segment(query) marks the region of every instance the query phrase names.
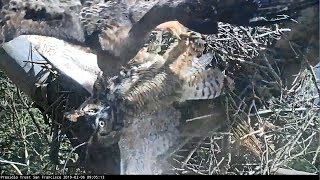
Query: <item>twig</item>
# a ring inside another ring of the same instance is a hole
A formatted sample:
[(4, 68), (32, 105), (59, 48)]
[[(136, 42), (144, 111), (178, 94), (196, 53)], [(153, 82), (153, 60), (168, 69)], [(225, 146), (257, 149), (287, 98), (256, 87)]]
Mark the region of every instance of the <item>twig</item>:
[(50, 109), (58, 103), (60, 102), (60, 101), (64, 96), (64, 94), (61, 94), (50, 106), (42, 113), (44, 114), (48, 113)]
[(19, 168), (14, 164), (16, 164), (23, 165), (21, 163), (17, 163), (9, 161), (3, 160), (0, 159), (1, 164), (2, 163), (6, 163), (10, 165), (14, 168), (18, 175), (23, 175)]
[(206, 137), (202, 138), (201, 141), (200, 139), (196, 145), (190, 152), (186, 158), (182, 163), (182, 164), (181, 168), (185, 168), (185, 167), (187, 163), (190, 159), (194, 153), (199, 147), (203, 141)]
[(87, 142), (83, 142), (85, 143), (82, 143), (76, 146), (71, 150), (67, 156), (66, 161), (63, 167), (62, 172), (64, 175), (65, 173), (65, 171), (67, 163), (71, 156), (74, 151), (78, 148), (86, 144), (87, 144)]
[(23, 104), (26, 108), (28, 113), (31, 118), (32, 121), (35, 125), (39, 133), (42, 134), (48, 144), (50, 144), (50, 142), (43, 130), (42, 130), (40, 126), (36, 120), (33, 114), (30, 110), (30, 106), (26, 104), (26, 103), (23, 99), (21, 95), (21, 93), (19, 89), (17, 87), (17, 93), (19, 98)]
[(268, 69), (271, 73), (272, 75), (276, 80), (279, 84), (279, 89), (282, 89), (282, 81), (280, 77), (278, 75), (274, 70), (268, 60), (265, 53), (264, 52), (262, 59), (266, 64), (268, 68)]
[(0, 158), (0, 162), (3, 163), (13, 164), (18, 165), (25, 166), (29, 166), (27, 165), (22, 163), (14, 162), (2, 159), (3, 158)]
[(289, 32), (292, 30), (288, 28), (282, 28), (284, 29), (280, 29), (273, 31), (268, 32), (261, 34), (257, 35), (253, 38), (259, 38), (269, 35), (274, 34), (280, 32)]
[(221, 113), (214, 113), (216, 114), (212, 114), (196, 117), (197, 118), (187, 119), (186, 122), (189, 122), (197, 120), (201, 120), (205, 119), (212, 118), (220, 117), (221, 115)]
[(32, 63), (30, 64), (36, 64), (45, 65), (50, 64), (46, 61), (40, 61), (34, 62), (36, 61), (28, 61), (30, 60), (26, 61), (26, 60), (22, 62)]
[[(306, 109), (308, 108), (302, 107), (301, 108), (285, 109), (278, 109), (272, 110), (270, 109), (266, 110), (262, 110), (257, 112), (253, 114), (250, 114), (250, 116), (263, 115), (271, 113), (274, 114), (278, 114), (282, 112), (287, 112), (285, 113), (291, 112), (295, 112), (299, 111), (303, 112), (309, 109)], [(318, 109), (320, 108), (315, 108)]]
[(320, 145), (318, 145), (315, 155), (313, 159), (312, 164), (315, 164), (318, 158), (319, 158), (318, 155), (320, 151)]
[(311, 77), (315, 87), (317, 90), (319, 97), (320, 99), (320, 89), (317, 83), (317, 79), (314, 71), (313, 68), (308, 60), (305, 56), (305, 55), (302, 54), (303, 58), (303, 59), (306, 63), (307, 64), (307, 68), (310, 72), (311, 73)]
[(159, 156), (158, 160), (159, 159), (166, 159), (170, 157), (178, 151), (185, 145), (194, 137), (190, 136), (186, 138), (185, 137), (184, 141), (178, 144), (173, 147), (170, 148), (165, 154), (166, 155)]

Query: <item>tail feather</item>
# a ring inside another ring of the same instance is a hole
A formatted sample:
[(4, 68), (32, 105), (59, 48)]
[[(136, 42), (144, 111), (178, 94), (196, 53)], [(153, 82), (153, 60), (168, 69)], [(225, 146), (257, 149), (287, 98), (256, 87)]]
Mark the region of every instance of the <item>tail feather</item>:
[(218, 68), (207, 68), (211, 62), (214, 55), (210, 53), (206, 53), (199, 57), (194, 57), (190, 60), (191, 64), (182, 69), (179, 74), (181, 79), (184, 81), (182, 89), (182, 97), (178, 100), (181, 102), (188, 100), (213, 99), (223, 94), (224, 85), (227, 83), (228, 87), (232, 87), (232, 80), (228, 79), (222, 71)]
[[(192, 65), (185, 69), (181, 72), (184, 83), (182, 89), (182, 96), (179, 101), (182, 102), (188, 100), (213, 99), (223, 94), (224, 85), (226, 83), (231, 85), (232, 83), (219, 68), (206, 68), (210, 63), (213, 57), (212, 53), (207, 53), (198, 58), (192, 58)], [(226, 78), (228, 80), (225, 82)]]
[[(183, 91), (183, 96), (180, 101), (190, 100), (209, 99), (213, 99), (221, 95), (223, 91), (224, 79), (224, 75), (220, 69), (216, 68), (214, 69), (208, 69), (203, 71), (199, 73), (193, 78), (188, 80), (186, 84), (184, 84)], [(195, 79), (199, 79), (201, 81), (192, 81)]]

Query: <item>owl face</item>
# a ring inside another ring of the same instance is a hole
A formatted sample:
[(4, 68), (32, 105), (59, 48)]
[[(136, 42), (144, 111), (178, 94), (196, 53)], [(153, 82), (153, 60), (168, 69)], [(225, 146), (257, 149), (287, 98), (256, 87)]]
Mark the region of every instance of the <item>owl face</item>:
[(84, 102), (78, 109), (70, 112), (65, 115), (66, 119), (72, 122), (71, 131), (74, 137), (78, 139), (79, 143), (87, 142), (90, 143), (97, 143), (101, 145), (106, 146), (113, 144), (117, 142), (120, 136), (120, 131), (121, 127), (116, 125), (113, 111), (110, 105), (106, 102), (101, 101), (97, 98), (90, 98)]
[[(87, 107), (91, 110), (87, 111), (86, 116), (85, 116), (87, 121), (94, 125), (95, 131), (88, 141), (89, 145), (89, 149), (91, 146), (96, 147), (96, 146), (101, 147), (108, 147), (116, 143), (120, 140), (121, 132), (121, 126), (116, 123), (113, 109), (109, 105), (103, 104), (97, 106), (96, 104), (88, 104)], [(89, 107), (92, 106), (91, 108)]]
[(114, 116), (113, 109), (108, 102), (103, 101), (102, 98), (96, 98), (93, 96), (88, 99), (76, 110), (70, 112), (65, 115), (67, 120), (71, 121), (71, 126), (70, 131), (73, 137), (77, 139), (78, 144), (86, 143), (85, 145), (80, 147), (78, 152), (80, 157), (79, 162), (85, 167), (89, 169), (94, 170), (93, 172), (114, 173), (118, 173), (118, 169), (114, 167), (120, 167), (120, 165), (113, 165), (115, 164), (119, 164), (118, 160), (120, 156), (119, 151), (118, 143), (120, 139), (122, 126), (118, 126), (115, 120)]

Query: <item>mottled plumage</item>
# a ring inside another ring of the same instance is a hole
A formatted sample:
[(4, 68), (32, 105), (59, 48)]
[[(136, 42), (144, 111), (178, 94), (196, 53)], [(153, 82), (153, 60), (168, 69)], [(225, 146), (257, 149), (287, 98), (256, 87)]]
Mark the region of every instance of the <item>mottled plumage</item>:
[(107, 102), (116, 107), (122, 114), (135, 116), (143, 114), (152, 114), (160, 108), (166, 106), (170, 106), (175, 102), (184, 102), (188, 100), (207, 99), (212, 99), (221, 95), (226, 84), (232, 88), (232, 80), (225, 81), (227, 78), (219, 68), (208, 67), (214, 56), (210, 53), (203, 54), (205, 47), (205, 42), (200, 34), (190, 31), (183, 27), (184, 31), (181, 31), (181, 37), (177, 37), (170, 29), (171, 36), (166, 35), (164, 31), (160, 30), (164, 39), (175, 39), (167, 47), (163, 47), (161, 55), (153, 52), (151, 46), (157, 46), (152, 43), (140, 50), (136, 56), (132, 59), (123, 67), (118, 76), (111, 78), (105, 78), (101, 75), (98, 79), (96, 86), (96, 94), (101, 94), (100, 98), (105, 98)]
[[(199, 99), (210, 99), (218, 97), (223, 93), (225, 85), (232, 89), (232, 80), (226, 76), (218, 67), (208, 67), (213, 56), (209, 53), (203, 54), (203, 42), (200, 37), (184, 30), (188, 29), (203, 34), (213, 34), (218, 32), (218, 22), (222, 22), (245, 26), (258, 26), (271, 24), (290, 19), (281, 14), (291, 15), (308, 6), (318, 3), (318, 0), (216, 0), (74, 0), (70, 1), (58, 0), (0, 0), (0, 42), (6, 42), (22, 34), (35, 34), (55, 37), (60, 39), (90, 47), (97, 55), (104, 75), (99, 77), (96, 82), (93, 94), (79, 109), (67, 114), (67, 118), (72, 121), (82, 123), (73, 133), (75, 137), (81, 138), (78, 142), (87, 142), (96, 145), (90, 147), (108, 146), (118, 142), (121, 135), (121, 129), (131, 123), (138, 116), (142, 114), (145, 118), (150, 117), (160, 108), (171, 107), (173, 103)], [(162, 31), (170, 31), (177, 39), (165, 49), (160, 48), (162, 52), (158, 54), (150, 50), (156, 47), (143, 48), (150, 34), (154, 29)], [(82, 131), (89, 131), (89, 136), (83, 137)]]
[[(95, 94), (92, 98), (104, 99), (107, 103), (116, 114), (129, 115), (150, 114), (156, 111), (159, 107), (168, 106), (175, 102), (183, 102), (187, 100), (210, 99), (220, 96), (223, 92), (225, 85), (232, 89), (233, 87), (233, 80), (225, 76), (223, 72), (216, 67), (207, 68), (212, 58), (212, 53), (203, 54), (203, 42), (200, 35), (194, 37), (195, 33), (191, 33), (190, 28), (187, 28), (177, 21), (169, 21), (156, 26), (152, 25), (155, 30), (163, 33), (167, 31), (174, 35), (176, 40), (171, 43), (164, 49), (160, 48), (162, 52), (158, 54), (152, 51), (155, 47), (150, 44), (136, 52), (134, 57), (127, 61), (114, 77), (109, 77), (101, 76), (97, 79)], [(118, 49), (125, 48), (130, 54), (131, 47), (126, 47), (127, 39), (130, 35), (130, 30), (147, 19), (141, 12), (134, 16), (135, 18), (128, 16), (134, 14), (132, 8), (134, 9), (142, 6), (146, 9), (150, 8), (147, 15), (155, 5), (141, 1), (133, 1), (129, 2), (119, 1), (109, 1), (105, 3), (89, 3), (88, 6), (82, 9), (81, 22), (86, 25), (85, 28), (88, 35), (97, 33), (102, 49), (110, 51), (117, 54), (112, 48)], [(233, 11), (228, 8), (221, 12), (231, 12), (229, 17), (225, 14), (219, 18), (231, 23), (248, 25), (247, 19), (233, 17), (240, 9)], [(277, 12), (283, 12), (284, 5), (272, 3), (271, 9), (281, 9)], [(225, 7), (232, 7), (232, 1), (225, 1)], [(244, 6), (246, 2), (242, 1), (235, 2), (239, 7)], [(261, 6), (264, 11), (268, 3), (264, 1)], [(254, 1), (247, 2), (251, 6), (256, 5)], [(136, 40), (139, 45), (141, 38), (137, 37)], [(109, 16), (111, 12), (115, 13), (114, 16)], [(116, 116), (118, 120), (124, 118)], [(147, 28), (153, 29), (146, 24)], [(264, 21), (257, 20), (256, 23)]]
[[(171, 106), (175, 102), (183, 102), (187, 100), (206, 99), (212, 99), (221, 95), (225, 84), (231, 85), (231, 81), (225, 81), (227, 77), (217, 68), (208, 67), (211, 62), (213, 56), (211, 53), (203, 54), (204, 46), (205, 42), (201, 39), (201, 35), (193, 32), (185, 30), (182, 34), (188, 34), (188, 36), (181, 35), (180, 39), (173, 34), (169, 36), (163, 36), (163, 38), (174, 38), (175, 40), (167, 47), (163, 49), (164, 53), (161, 55), (148, 51), (148, 47), (152, 45), (152, 43), (147, 47), (141, 49), (135, 57), (129, 61), (129, 63), (123, 67), (118, 76), (111, 78), (106, 78), (100, 75), (96, 82), (94, 88), (93, 96), (81, 106), (88, 109), (82, 108), (73, 113), (77, 114), (76, 119), (83, 116), (93, 116), (85, 118), (88, 120), (93, 118), (98, 123), (97, 114), (88, 112), (100, 110), (109, 105), (113, 113), (111, 122), (118, 120), (120, 124), (123, 117), (144, 115), (153, 113), (161, 107)], [(105, 128), (110, 132), (114, 131), (112, 124), (111, 127)], [(130, 122), (125, 122), (125, 124), (130, 124)], [(96, 122), (94, 126), (98, 127)]]

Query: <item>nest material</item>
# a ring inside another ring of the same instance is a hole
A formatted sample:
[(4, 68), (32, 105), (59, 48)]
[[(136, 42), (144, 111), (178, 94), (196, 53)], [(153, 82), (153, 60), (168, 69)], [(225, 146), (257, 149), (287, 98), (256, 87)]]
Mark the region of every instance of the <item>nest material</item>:
[[(229, 129), (222, 133), (212, 134), (202, 138), (193, 138), (184, 146), (179, 149), (171, 158), (174, 162), (172, 168), (177, 174), (271, 174), (278, 168), (287, 166), (291, 161), (285, 158), (294, 159), (295, 155), (300, 155), (304, 151), (308, 151), (314, 159), (317, 159), (316, 147), (310, 145), (318, 140), (315, 127), (319, 127), (319, 123), (314, 123), (319, 115), (319, 108), (315, 105), (314, 97), (310, 99), (308, 94), (318, 95), (314, 85), (298, 94), (287, 91), (281, 78), (280, 64), (277, 64), (270, 52), (266, 51), (280, 39), (282, 34), (291, 30), (286, 28), (279, 28), (279, 24), (266, 27), (258, 27), (254, 28), (234, 26), (220, 23), (219, 28), (219, 34), (206, 36), (207, 47), (204, 52), (212, 52), (214, 55), (210, 67), (218, 67), (234, 80), (237, 88), (232, 92), (227, 92), (223, 100), (226, 107), (230, 124)], [(299, 131), (298, 135), (293, 132), (297, 126), (293, 127), (290, 125), (280, 128), (286, 116), (290, 116), (289, 123), (298, 122), (309, 131)], [(294, 87), (299, 86), (308, 87), (306, 82), (313, 84), (314, 79), (305, 76), (300, 76), (300, 81), (296, 82)], [(305, 140), (309, 142), (308, 147), (304, 149), (296, 145)], [(315, 164), (319, 161), (310, 162), (311, 172), (316, 172)], [(161, 48), (153, 45), (152, 49), (161, 52)], [(287, 131), (291, 131), (288, 139), (283, 137)], [(293, 102), (296, 98), (300, 99), (300, 103)], [(305, 106), (312, 107), (308, 112)], [(275, 98), (284, 94), (281, 99)], [(288, 154), (288, 148), (290, 151), (293, 155)], [(270, 116), (261, 117), (261, 114)], [(314, 119), (306, 121), (310, 117)]]
[[(225, 98), (229, 111), (230, 130), (224, 133), (219, 133), (198, 139), (193, 139), (171, 157), (176, 161), (174, 168), (175, 172), (185, 174), (193, 173), (200, 174), (240, 174), (261, 173), (268, 170), (269, 166), (262, 166), (259, 157), (264, 157), (266, 150), (265, 145), (279, 146), (290, 142), (284, 141), (280, 141), (281, 136), (275, 135), (276, 140), (267, 137), (268, 145), (258, 134), (265, 133), (266, 129), (273, 131), (279, 129), (275, 122), (271, 122), (266, 118), (262, 120), (263, 124), (256, 119), (249, 122), (247, 117), (252, 117), (253, 108), (260, 113), (269, 110), (273, 113), (273, 109), (278, 109), (276, 99), (269, 100), (272, 95), (269, 89), (275, 89), (277, 93), (282, 87), (281, 80), (277, 74), (278, 73), (266, 57), (262, 58), (261, 53), (276, 42), (284, 31), (288, 31), (288, 29), (282, 29), (275, 25), (268, 27), (262, 27), (252, 28), (233, 26), (226, 24), (220, 24), (219, 29), (219, 34), (205, 37), (207, 44), (205, 51), (202, 53), (211, 52), (215, 55), (211, 63), (208, 68), (218, 67), (226, 72), (236, 83), (236, 90), (233, 92), (227, 92)], [(151, 42), (148, 46), (149, 50), (161, 54), (175, 41), (173, 37), (169, 35), (160, 41), (155, 32), (151, 37)], [(286, 156), (282, 155), (274, 166), (278, 166)], [(274, 81), (274, 84), (262, 83), (265, 81)], [(294, 99), (292, 96), (288, 96), (292, 105)], [(295, 106), (299, 108), (306, 105), (301, 103)], [(310, 134), (314, 137), (312, 129), (306, 133)], [(284, 131), (288, 130), (293, 131), (294, 129), (286, 128)], [(311, 138), (312, 143), (317, 138)], [(302, 115), (295, 112), (295, 116)], [(285, 104), (285, 99), (281, 103)], [(304, 102), (303, 98), (300, 102)]]
[[(205, 37), (207, 42), (205, 51), (202, 53), (211, 52), (215, 55), (211, 63), (208, 68), (218, 67), (236, 82), (236, 88), (234, 92), (227, 92), (223, 98), (229, 114), (230, 127), (226, 132), (220, 133), (212, 134), (200, 139), (194, 138), (171, 157), (176, 162), (173, 168), (176, 173), (181, 174), (253, 174), (269, 172), (271, 168), (268, 164), (270, 160), (266, 159), (266, 152), (276, 157), (276, 152), (270, 153), (270, 148), (265, 148), (269, 145), (288, 144), (292, 142), (284, 141), (280, 142), (281, 137), (277, 134), (264, 140), (264, 136), (258, 136), (269, 131), (273, 133), (280, 128), (278, 122), (270, 121), (267, 117), (262, 120), (253, 117), (253, 113), (268, 111), (280, 102), (272, 103), (270, 99), (274, 94), (282, 91), (283, 85), (279, 76), (279, 72), (271, 61), (266, 56), (262, 56), (267, 48), (272, 47), (276, 41), (280, 39), (282, 32), (289, 31), (289, 29), (282, 29), (275, 25), (268, 27), (259, 27), (253, 28), (233, 26), (226, 24), (220, 24), (219, 34)], [(175, 40), (171, 35), (165, 34), (158, 35), (155, 31), (151, 36), (151, 41), (148, 45), (148, 50), (162, 55)], [(273, 166), (277, 167), (284, 162), (285, 155), (282, 155)], [(284, 99), (281, 103), (288, 105)], [(312, 143), (317, 138), (311, 138)], [(308, 133), (312, 135), (312, 129)], [(292, 100), (293, 96), (287, 97)], [(295, 114), (296, 117), (302, 114)]]
[[(207, 68), (213, 68), (217, 67), (235, 81), (236, 85), (236, 94), (240, 94), (249, 83), (249, 78), (245, 81), (236, 81), (239, 79), (243, 79), (243, 77), (247, 77), (257, 72), (257, 68), (266, 71), (266, 69), (270, 69), (270, 67), (266, 66), (264, 62), (258, 59), (260, 53), (273, 45), (281, 37), (281, 33), (285, 31), (289, 31), (289, 29), (280, 29), (277, 24), (269, 27), (254, 27), (256, 28), (234, 26), (227, 24), (219, 23), (219, 33), (215, 35), (204, 36), (206, 42), (203, 54), (210, 52), (214, 54), (214, 56)], [(154, 31), (150, 38), (150, 41), (147, 45), (149, 51), (162, 55), (169, 48), (171, 44), (175, 42), (176, 37), (169, 33), (165, 34)], [(258, 75), (257, 73), (255, 79), (261, 80), (266, 75), (264, 74)]]

